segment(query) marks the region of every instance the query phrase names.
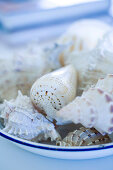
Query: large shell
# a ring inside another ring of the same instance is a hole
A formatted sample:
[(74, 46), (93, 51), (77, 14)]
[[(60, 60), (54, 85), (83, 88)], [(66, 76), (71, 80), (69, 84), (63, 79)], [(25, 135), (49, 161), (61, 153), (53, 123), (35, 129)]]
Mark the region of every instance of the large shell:
[[(75, 123), (80, 123), (84, 126), (88, 128), (94, 127), (95, 128), (102, 134), (107, 133), (111, 134), (113, 131), (113, 89), (112, 91), (113, 85), (113, 75), (108, 75), (104, 80), (100, 80), (94, 88), (91, 88), (87, 91), (83, 93), (81, 97), (76, 97), (74, 101), (73, 101), (69, 104), (56, 113), (58, 115), (56, 116), (65, 120), (63, 121), (71, 121)], [(107, 80), (110, 79), (109, 81)], [(110, 90), (109, 88), (110, 86)]]
[(84, 59), (83, 53), (86, 52), (88, 52), (95, 48), (99, 39), (101, 39), (105, 33), (109, 31), (111, 28), (109, 25), (99, 20), (93, 19), (84, 19), (86, 20), (81, 20), (77, 21), (69, 27), (67, 31), (57, 40), (53, 46), (48, 48), (46, 46), (45, 51), (48, 57), (53, 68), (57, 68), (66, 65), (67, 63), (68, 57), (69, 59), (71, 54), (72, 56), (74, 51), (75, 61), (77, 56), (81, 54), (81, 55)]
[(29, 97), (25, 96), (22, 95), (20, 91), (18, 95), (18, 96), (15, 100), (5, 101), (2, 105), (1, 110), (1, 114), (0, 116), (3, 120), (4, 118), (4, 126), (3, 130), (8, 133), (24, 139), (31, 140), (35, 138), (37, 138), (37, 141), (44, 140), (48, 140), (46, 139), (51, 138), (52, 141), (56, 139), (56, 138), (60, 138), (60, 136), (56, 130), (55, 129), (54, 125), (50, 122), (41, 114), (36, 111), (33, 106), (31, 102)]
[(98, 132), (98, 131), (93, 128), (90, 129), (82, 127), (78, 130), (74, 130), (76, 131), (71, 132), (62, 140), (56, 141), (56, 145), (59, 146), (83, 146), (98, 145), (108, 143), (112, 142), (111, 141), (111, 140), (108, 135), (103, 136), (103, 135)]
[(90, 52), (84, 52), (79, 55), (80, 54), (74, 53), (67, 55), (67, 59), (65, 61), (65, 65), (71, 64), (75, 67), (78, 72), (78, 76), (79, 80), (78, 85), (78, 92), (79, 92), (92, 85), (93, 84), (95, 84), (99, 78), (107, 76), (105, 75), (108, 74), (113, 74), (113, 40), (112, 42), (113, 36), (113, 31), (107, 33), (99, 43), (98, 43), (96, 48)]
[(96, 47), (98, 40), (102, 38), (104, 34), (110, 30), (111, 28), (111, 26), (106, 23), (99, 20), (93, 19), (83, 19), (78, 21), (77, 21), (70, 26), (69, 28), (58, 40), (59, 43), (62, 44), (68, 43), (73, 41), (73, 46), (74, 44), (72, 51), (89, 51)]
[[(60, 110), (61, 108), (70, 102), (75, 98), (76, 93), (77, 77), (75, 69), (70, 65), (69, 66), (62, 68), (51, 73), (49, 73), (45, 75), (36, 81), (33, 85), (30, 93), (31, 99), (33, 103), (36, 107), (37, 109), (46, 114), (49, 119), (53, 121), (53, 119), (57, 120), (56, 111)], [(61, 123), (59, 119), (58, 121), (57, 124)]]
[(23, 94), (29, 95), (29, 91), (32, 85), (36, 79), (40, 77), (46, 73), (51, 71), (51, 69), (48, 62), (46, 57), (45, 54), (41, 48), (39, 49), (37, 46), (37, 50), (33, 48), (28, 49), (26, 46), (26, 49), (19, 52), (15, 54), (11, 54), (13, 55), (9, 57), (0, 58), (0, 96), (2, 99), (6, 99), (8, 100), (17, 96), (18, 90), (21, 90)]

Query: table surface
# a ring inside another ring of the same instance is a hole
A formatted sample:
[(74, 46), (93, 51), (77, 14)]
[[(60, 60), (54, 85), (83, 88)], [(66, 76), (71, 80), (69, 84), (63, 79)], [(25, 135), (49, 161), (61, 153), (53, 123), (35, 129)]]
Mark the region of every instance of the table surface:
[(88, 160), (64, 160), (48, 158), (34, 154), (25, 150), (21, 149), (6, 139), (0, 137), (0, 170), (46, 170), (69, 170), (91, 170), (113, 170), (113, 156), (111, 156), (103, 158)]

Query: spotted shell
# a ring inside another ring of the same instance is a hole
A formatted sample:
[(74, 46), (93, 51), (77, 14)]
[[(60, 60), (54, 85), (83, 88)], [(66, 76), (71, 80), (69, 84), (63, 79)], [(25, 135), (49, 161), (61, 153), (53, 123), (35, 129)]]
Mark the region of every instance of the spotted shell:
[(3, 131), (4, 131), (10, 134), (24, 139), (31, 140), (35, 138), (37, 139), (37, 141), (43, 140), (47, 140), (49, 137), (52, 141), (55, 140), (56, 138), (60, 138), (60, 136), (56, 130), (55, 129), (54, 125), (50, 122), (41, 114), (36, 111), (33, 106), (31, 102), (29, 97), (25, 96), (23, 96), (21, 92), (19, 92), (17, 98), (14, 100), (6, 101), (2, 104), (0, 118), (4, 119), (4, 126)]
[[(106, 133), (111, 134), (113, 131), (113, 93), (112, 89), (113, 81), (113, 75), (108, 75), (105, 79), (99, 80), (99, 81), (95, 87), (91, 88), (83, 93), (82, 96), (78, 97), (77, 97), (70, 103), (64, 107), (59, 111), (56, 113), (57, 117), (59, 117), (63, 119), (65, 121), (71, 121), (76, 124), (79, 123), (88, 128), (94, 127), (96, 129), (101, 133), (103, 134)], [(104, 83), (99, 83), (102, 81)], [(106, 84), (107, 85), (109, 86), (107, 88)], [(109, 79), (111, 80), (108, 81), (108, 78)], [(109, 88), (110, 86), (110, 90)]]
[(76, 146), (83, 146), (98, 145), (108, 143), (112, 142), (111, 141), (111, 140), (108, 135), (103, 136), (103, 135), (98, 132), (98, 131), (93, 128), (90, 129), (82, 127), (78, 130), (76, 130), (74, 131), (69, 133), (63, 140), (59, 140), (59, 142), (57, 139), (56, 144), (58, 146), (69, 146), (67, 147)]
[(74, 99), (76, 94), (76, 89), (77, 77), (75, 69), (70, 65), (63, 68), (57, 70), (53, 72), (47, 74), (42, 77), (35, 82), (32, 87), (30, 92), (30, 96), (33, 103), (38, 110), (47, 115), (48, 119), (50, 119), (52, 122), (54, 119), (56, 120), (58, 124), (63, 123), (62, 120), (57, 120), (56, 111), (60, 110), (60, 109)]

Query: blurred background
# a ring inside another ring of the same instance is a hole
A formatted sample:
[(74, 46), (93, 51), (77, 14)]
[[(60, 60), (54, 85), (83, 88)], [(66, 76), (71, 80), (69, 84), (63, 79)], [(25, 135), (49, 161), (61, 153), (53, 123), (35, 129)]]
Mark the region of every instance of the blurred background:
[[(22, 47), (26, 44), (28, 44), (33, 41), (42, 42), (42, 43), (46, 42), (51, 41), (62, 34), (68, 27), (70, 24), (76, 20), (83, 18), (97, 18), (103, 20), (108, 23), (113, 24), (112, 14), (113, 16), (112, 4), (113, 4), (111, 0), (0, 0), (0, 56), (4, 56), (12, 54), (11, 53), (11, 49), (13, 49), (13, 51), (18, 47)], [(9, 51), (10, 48), (10, 53)]]
[(0, 42), (5, 43), (9, 45), (22, 45), (22, 44), (32, 40), (44, 41), (52, 39), (57, 37), (65, 31), (66, 29), (72, 22), (81, 18), (98, 18), (103, 20), (112, 24), (113, 20), (112, 19), (112, 1), (110, 0), (0, 0)]

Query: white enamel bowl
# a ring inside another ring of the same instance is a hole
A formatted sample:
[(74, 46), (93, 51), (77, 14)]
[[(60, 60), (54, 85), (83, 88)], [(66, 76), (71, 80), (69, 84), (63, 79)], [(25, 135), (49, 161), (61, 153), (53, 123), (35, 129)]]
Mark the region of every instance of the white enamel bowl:
[(1, 135), (4, 139), (5, 138), (15, 144), (19, 147), (21, 148), (40, 155), (53, 158), (66, 159), (89, 159), (103, 157), (108, 156), (113, 154), (113, 143), (101, 145), (91, 146), (72, 147), (61, 147), (53, 145), (43, 144), (32, 142), (25, 140), (19, 138), (8, 134), (2, 130), (0, 130), (0, 137)]

